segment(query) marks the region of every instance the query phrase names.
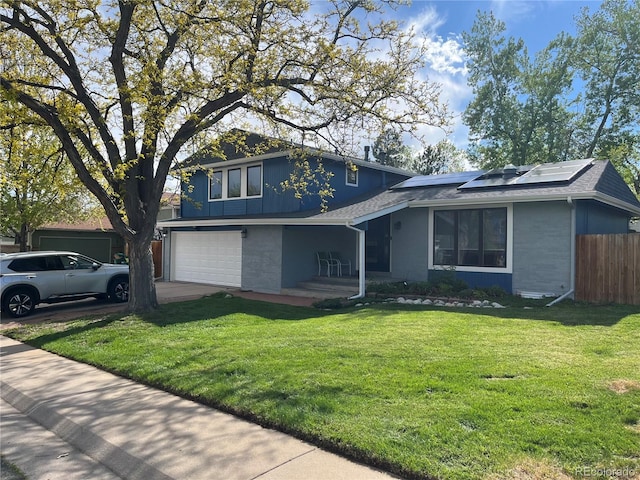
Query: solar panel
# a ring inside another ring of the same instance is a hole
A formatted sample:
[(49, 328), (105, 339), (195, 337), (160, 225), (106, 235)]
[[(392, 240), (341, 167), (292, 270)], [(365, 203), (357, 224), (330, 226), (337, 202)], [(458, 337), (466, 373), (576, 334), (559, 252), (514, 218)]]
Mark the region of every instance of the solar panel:
[(481, 188), (506, 186), (515, 184), (521, 176), (532, 170), (533, 166), (528, 165), (516, 167), (513, 166), (491, 170), (460, 186), (459, 189), (464, 189)]
[(484, 178), (482, 177), (472, 180), (460, 186), (459, 189), (465, 189), (480, 188), (501, 186), (505, 186), (516, 183), (519, 178), (517, 177), (504, 178), (501, 176), (493, 176)]
[(518, 179), (516, 184), (520, 185), (525, 184), (548, 183), (568, 181), (572, 179), (581, 172), (588, 166), (592, 164), (592, 159), (580, 160), (562, 162), (551, 164), (546, 164), (538, 165), (529, 172)]
[(416, 176), (406, 180), (390, 188), (395, 189), (423, 187), (456, 184), (462, 184), (477, 177), (483, 173), (482, 171), (471, 171), (469, 172), (460, 172), (447, 174), (429, 175)]
[(486, 173), (458, 187), (461, 190), (477, 188), (501, 187), (527, 185), (544, 183), (567, 182), (571, 180), (585, 169), (592, 164), (592, 159), (587, 159), (553, 163), (542, 164), (534, 167), (530, 166), (517, 167), (514, 173), (510, 175), (505, 174), (504, 170), (496, 169)]

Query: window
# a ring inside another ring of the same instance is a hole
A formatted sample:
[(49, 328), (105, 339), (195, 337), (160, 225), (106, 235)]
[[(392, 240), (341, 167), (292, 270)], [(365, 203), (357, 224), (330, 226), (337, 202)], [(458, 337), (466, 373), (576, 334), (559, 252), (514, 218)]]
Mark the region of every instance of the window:
[(94, 265), (99, 265), (94, 260), (87, 257), (81, 256), (61, 256), (60, 258), (65, 270), (84, 269), (88, 269), (93, 268)]
[(489, 209), (445, 210), (434, 212), (433, 264), (443, 266), (484, 267), (506, 268), (507, 250), (507, 208), (491, 208)]
[(51, 269), (47, 267), (47, 262), (45, 257), (34, 257), (30, 258), (23, 258), (14, 260), (9, 264), (8, 268), (15, 272), (28, 272), (45, 271)]
[(262, 182), (261, 165), (247, 167), (247, 191), (246, 195), (249, 197), (254, 196), (260, 196), (262, 193), (261, 186), (262, 188)]
[(242, 166), (214, 171), (209, 174), (209, 201), (250, 198), (262, 196), (262, 164), (255, 165)]
[(209, 198), (212, 200), (221, 199), (223, 191), (222, 183), (223, 179), (223, 171), (214, 171), (211, 175), (209, 181), (210, 185), (209, 192)]
[(236, 169), (228, 170), (228, 179), (227, 198), (237, 198), (241, 197), (241, 184), (242, 186), (241, 177), (241, 168)]
[(356, 186), (358, 185), (358, 171), (356, 166), (352, 164), (347, 163), (346, 166), (346, 183), (347, 185)]

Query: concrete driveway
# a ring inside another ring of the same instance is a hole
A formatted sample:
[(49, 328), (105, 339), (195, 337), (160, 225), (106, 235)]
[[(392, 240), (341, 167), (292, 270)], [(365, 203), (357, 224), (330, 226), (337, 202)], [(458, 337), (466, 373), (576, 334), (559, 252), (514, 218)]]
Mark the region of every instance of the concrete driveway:
[[(298, 306), (310, 306), (318, 299), (310, 292), (304, 292), (300, 295), (291, 295), (269, 294), (241, 290), (235, 287), (230, 287), (183, 282), (156, 282), (156, 292), (159, 304), (192, 300), (208, 296), (220, 292), (227, 292), (232, 295), (254, 300)], [(81, 300), (54, 304), (39, 304), (33, 314), (24, 319), (16, 320), (4, 315), (0, 319), (0, 331), (24, 324), (30, 324), (48, 321), (65, 321), (72, 320), (87, 314), (106, 314), (125, 310), (125, 305), (112, 303), (106, 300), (101, 300), (93, 298), (89, 298)]]
[[(54, 304), (39, 304), (33, 314), (24, 319), (16, 320), (4, 315), (0, 320), (0, 330), (14, 327), (23, 324), (38, 323), (51, 320), (62, 321), (74, 319), (87, 313), (109, 313), (123, 311), (126, 307), (122, 304), (115, 304), (108, 301), (92, 298)], [(236, 288), (183, 282), (156, 282), (156, 291), (159, 303), (163, 304), (173, 302), (190, 300), (204, 297), (222, 291), (233, 292)]]

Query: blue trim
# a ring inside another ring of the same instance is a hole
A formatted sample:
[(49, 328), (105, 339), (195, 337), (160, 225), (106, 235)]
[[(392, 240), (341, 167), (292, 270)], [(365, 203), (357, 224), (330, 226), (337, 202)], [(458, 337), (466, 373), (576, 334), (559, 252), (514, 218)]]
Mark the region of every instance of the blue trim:
[[(509, 294), (513, 293), (512, 284), (512, 274), (502, 273), (468, 272), (456, 271), (454, 273), (456, 279), (464, 280), (469, 286), (469, 288), (484, 288), (494, 286), (498, 286), (502, 288)], [(436, 270), (429, 270), (429, 280), (437, 280), (438, 276), (446, 275), (450, 275), (450, 271)]]
[(197, 232), (204, 231), (241, 231), (243, 227), (239, 226), (197, 226), (193, 227), (170, 227), (170, 232), (194, 232), (199, 231)]

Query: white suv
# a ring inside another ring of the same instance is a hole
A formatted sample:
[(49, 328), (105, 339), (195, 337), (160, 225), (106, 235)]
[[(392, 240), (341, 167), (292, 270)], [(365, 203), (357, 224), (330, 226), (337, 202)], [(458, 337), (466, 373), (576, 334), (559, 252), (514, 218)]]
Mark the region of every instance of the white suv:
[(129, 291), (129, 266), (124, 264), (106, 264), (77, 253), (50, 251), (48, 252), (24, 252), (4, 255), (0, 256), (0, 281), (1, 305), (2, 311), (13, 317), (23, 317), (32, 313), (38, 303), (52, 303), (94, 296), (108, 298), (116, 302), (127, 302)]

